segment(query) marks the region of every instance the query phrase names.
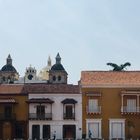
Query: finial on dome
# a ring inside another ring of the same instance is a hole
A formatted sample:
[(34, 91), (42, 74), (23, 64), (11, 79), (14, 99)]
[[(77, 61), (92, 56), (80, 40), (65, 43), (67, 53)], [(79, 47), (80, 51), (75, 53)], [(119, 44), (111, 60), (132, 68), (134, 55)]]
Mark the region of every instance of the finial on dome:
[(12, 65), (12, 60), (10, 54), (9, 54), (7, 58), (7, 65)]
[(51, 66), (51, 59), (49, 55), (48, 60), (48, 66)]
[(59, 54), (59, 52), (56, 57), (56, 64), (61, 64), (61, 58)]

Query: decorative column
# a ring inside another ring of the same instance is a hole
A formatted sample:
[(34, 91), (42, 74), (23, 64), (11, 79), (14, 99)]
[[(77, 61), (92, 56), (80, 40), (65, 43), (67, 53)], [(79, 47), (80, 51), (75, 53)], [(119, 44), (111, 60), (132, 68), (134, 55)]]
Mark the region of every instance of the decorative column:
[(43, 139), (43, 125), (40, 125), (40, 139)]
[(52, 118), (52, 104), (50, 104), (51, 106), (51, 120)]

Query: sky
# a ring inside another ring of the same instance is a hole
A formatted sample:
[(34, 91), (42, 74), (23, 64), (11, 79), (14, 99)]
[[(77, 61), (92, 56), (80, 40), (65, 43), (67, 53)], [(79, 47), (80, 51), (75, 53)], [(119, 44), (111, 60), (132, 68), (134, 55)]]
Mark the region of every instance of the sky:
[(48, 56), (50, 56), (52, 60), (52, 64), (55, 64), (55, 58), (58, 52), (59, 52), (62, 59), (62, 63), (68, 74), (68, 83), (75, 84), (80, 80), (81, 71), (88, 70), (111, 70), (111, 67), (106, 65), (106, 63), (110, 62), (118, 64), (122, 64), (126, 62), (130, 62), (132, 67), (128, 67), (128, 70), (140, 70), (140, 7), (140, 0), (0, 0), (0, 68), (6, 64), (6, 59), (9, 53), (13, 60), (13, 65), (19, 73), (21, 77), (25, 75), (25, 70), (30, 64), (37, 69), (38, 72), (47, 65)]

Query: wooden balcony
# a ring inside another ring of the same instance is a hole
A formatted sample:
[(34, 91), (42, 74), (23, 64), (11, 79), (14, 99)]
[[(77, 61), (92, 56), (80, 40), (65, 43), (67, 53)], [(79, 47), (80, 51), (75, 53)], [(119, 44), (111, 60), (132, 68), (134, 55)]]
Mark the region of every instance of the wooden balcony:
[(89, 108), (89, 106), (87, 106), (87, 114), (101, 114), (101, 106), (98, 106), (94, 108)]
[(29, 113), (29, 120), (52, 120), (52, 113), (39, 114), (35, 113)]
[(67, 120), (75, 120), (75, 113), (70, 114), (64, 113), (63, 114), (63, 119), (65, 120), (69, 119)]
[(131, 107), (131, 108), (127, 106), (122, 106), (121, 109), (121, 113), (124, 114), (135, 114), (140, 113), (140, 107)]
[(15, 113), (9, 114), (0, 113), (0, 121), (11, 121), (16, 120), (16, 114)]

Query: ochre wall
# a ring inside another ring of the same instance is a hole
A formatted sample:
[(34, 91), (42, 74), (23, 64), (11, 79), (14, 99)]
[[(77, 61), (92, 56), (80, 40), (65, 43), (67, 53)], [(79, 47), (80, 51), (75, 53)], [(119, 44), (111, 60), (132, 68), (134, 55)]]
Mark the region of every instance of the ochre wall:
[[(1, 127), (2, 131), (1, 129), (2, 133), (1, 132), (0, 137), (4, 140), (4, 137), (6, 140), (6, 137), (10, 138), (10, 137), (12, 138), (13, 136), (14, 126), (16, 122), (23, 122), (25, 125), (25, 137), (27, 140), (28, 136), (28, 104), (26, 102), (28, 98), (28, 95), (24, 95), (12, 94), (14, 95), (10, 94), (12, 95), (0, 95), (0, 99), (4, 98), (11, 99), (11, 98), (15, 100), (18, 103), (16, 104), (12, 104), (13, 108), (13, 112), (12, 113), (16, 114), (16, 120), (12, 121), (6, 121), (6, 120), (1, 122)], [(4, 106), (7, 104), (0, 104), (0, 113), (4, 113)]]
[[(102, 138), (108, 139), (109, 137), (109, 119), (125, 119), (125, 135), (126, 139), (128, 137), (128, 133), (129, 129), (128, 124), (129, 121), (133, 123), (135, 127), (133, 129), (133, 135), (132, 133), (133, 138), (137, 138), (140, 137), (140, 114), (121, 114), (121, 91), (127, 89), (115, 88), (103, 88), (97, 89), (99, 88), (94, 89), (90, 88), (82, 88), (83, 98), (83, 134), (86, 134), (86, 119), (89, 118), (93, 119), (95, 118), (102, 119), (102, 125), (101, 123), (102, 133)], [(101, 106), (101, 114), (92, 114), (90, 115), (86, 113), (87, 99), (86, 93), (90, 92), (91, 94), (91, 91), (97, 93), (101, 93), (101, 96), (99, 100), (99, 106)], [(126, 98), (124, 98), (124, 104), (126, 104)]]
[[(17, 114), (16, 115), (16, 119), (19, 120), (27, 120), (28, 118), (28, 104), (26, 103), (27, 99), (27, 95), (22, 95), (24, 96), (20, 95), (10, 95), (12, 96), (8, 95), (4, 96), (1, 95), (0, 98), (7, 98), (11, 99), (9, 98), (16, 99), (14, 100), (18, 103), (17, 104), (13, 104), (13, 113)], [(0, 113), (4, 112), (4, 104), (1, 104), (0, 107)]]

